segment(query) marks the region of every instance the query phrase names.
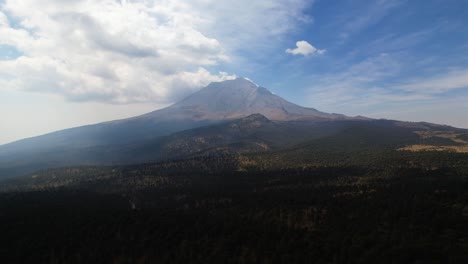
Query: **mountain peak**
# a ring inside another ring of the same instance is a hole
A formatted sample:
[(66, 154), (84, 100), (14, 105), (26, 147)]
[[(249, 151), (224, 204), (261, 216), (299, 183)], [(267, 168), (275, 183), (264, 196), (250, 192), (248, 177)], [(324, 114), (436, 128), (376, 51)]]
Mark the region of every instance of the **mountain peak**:
[(240, 78), (236, 78), (241, 80), (239, 81), (247, 81), (253, 84), (257, 87), (259, 87), (259, 85), (250, 79), (246, 77), (242, 77)]
[(282, 98), (272, 93), (267, 89), (258, 85), (248, 78), (244, 77), (236, 78), (236, 79), (210, 83), (209, 85), (179, 102), (167, 108), (150, 113), (144, 116), (160, 120), (165, 120), (169, 121), (178, 120), (205, 121), (211, 121), (235, 119), (242, 118), (254, 114), (260, 114), (273, 121), (304, 120), (326, 120), (347, 119), (347, 117), (340, 115), (324, 113), (312, 108), (301, 107)]
[(229, 89), (233, 90), (237, 89), (237, 90), (241, 89), (248, 90), (255, 90), (256, 88), (260, 88), (260, 86), (248, 78), (244, 77), (240, 77), (231, 80), (227, 80), (219, 82), (214, 82), (210, 83), (207, 87), (201, 89), (200, 91), (201, 91), (212, 88), (219, 89)]

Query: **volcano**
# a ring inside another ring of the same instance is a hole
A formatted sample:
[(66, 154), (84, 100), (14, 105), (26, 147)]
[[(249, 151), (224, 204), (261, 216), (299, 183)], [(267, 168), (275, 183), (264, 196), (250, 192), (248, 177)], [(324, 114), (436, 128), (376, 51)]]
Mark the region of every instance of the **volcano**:
[[(394, 131), (396, 136), (404, 129), (405, 139), (412, 138), (404, 144), (415, 143), (420, 137), (413, 131), (442, 130), (452, 129), (443, 126), (420, 123), (412, 123), (384, 120), (375, 120), (362, 117), (350, 117), (340, 114), (325, 113), (315, 109), (299, 106), (271, 93), (268, 89), (259, 86), (246, 78), (238, 79), (212, 83), (173, 105), (136, 117), (63, 130), (36, 137), (20, 140), (0, 147), (0, 177), (15, 176), (45, 168), (82, 165), (98, 165), (136, 163), (182, 157), (219, 149), (240, 152), (277, 150), (282, 148), (333, 135), (343, 135), (332, 142), (356, 141), (357, 139), (342, 140), (350, 137), (345, 131), (353, 131), (357, 136), (360, 132), (368, 138), (377, 138), (382, 142), (391, 137), (387, 132)], [(401, 137), (393, 137), (392, 142), (399, 142)], [(386, 134), (381, 137), (372, 130)], [(245, 124), (256, 124), (251, 126), (246, 129)], [(369, 124), (379, 129), (369, 128)], [(363, 134), (363, 128), (368, 134)]]

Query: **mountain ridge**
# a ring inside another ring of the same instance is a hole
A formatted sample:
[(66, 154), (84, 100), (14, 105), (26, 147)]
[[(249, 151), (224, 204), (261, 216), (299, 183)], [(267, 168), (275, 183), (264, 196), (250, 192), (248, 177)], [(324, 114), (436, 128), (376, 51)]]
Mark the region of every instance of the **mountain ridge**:
[(50, 148), (68, 146), (71, 141), (80, 146), (93, 146), (111, 144), (117, 141), (121, 143), (129, 143), (143, 139), (149, 139), (166, 135), (179, 131), (211, 124), (225, 120), (233, 120), (257, 113), (264, 114), (268, 119), (281, 121), (294, 120), (325, 121), (330, 120), (353, 119), (366, 119), (359, 117), (352, 118), (339, 114), (328, 114), (312, 108), (301, 107), (273, 94), (267, 89), (256, 84), (244, 78), (236, 78), (238, 79), (212, 83), (197, 92), (170, 106), (141, 115), (133, 117), (65, 129), (0, 145), (0, 152), (17, 148), (28, 150), (35, 148)]
[[(422, 130), (456, 130), (453, 128), (425, 123), (413, 123), (396, 121), (376, 120), (363, 117), (349, 117), (339, 114), (331, 114), (293, 104), (248, 80), (241, 78), (233, 80), (213, 83), (173, 105), (140, 116), (58, 131), (32, 138), (22, 140), (0, 146), (0, 177), (20, 175), (39, 169), (64, 166), (136, 163), (190, 155), (212, 149), (225, 149), (236, 152), (260, 151), (274, 149), (279, 149), (310, 140), (337, 134), (351, 125), (356, 126), (361, 130), (371, 123), (380, 126), (400, 127), (399, 130), (411, 131)], [(413, 144), (419, 143), (415, 139)]]

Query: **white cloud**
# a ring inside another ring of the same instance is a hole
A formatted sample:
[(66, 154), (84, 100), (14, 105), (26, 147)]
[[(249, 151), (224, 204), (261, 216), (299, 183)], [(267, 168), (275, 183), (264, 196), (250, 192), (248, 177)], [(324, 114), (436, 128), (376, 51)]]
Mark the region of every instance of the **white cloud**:
[[(211, 82), (234, 78), (236, 75), (216, 71), (217, 65), (228, 62), (244, 48), (246, 42), (254, 43), (249, 49), (264, 45), (270, 39), (286, 33), (298, 23), (311, 20), (301, 13), (309, 2), (305, 0), (285, 0), (272, 2), (267, 0), (230, 2), (209, 0), (118, 1), (112, 0), (86, 1), (40, 1), (30, 0), (18, 1), (8, 0), (0, 7), (0, 44), (10, 45), (24, 54), (17, 59), (0, 62), (0, 89), (22, 90), (60, 94), (73, 101), (102, 101), (112, 103), (146, 102), (169, 103)], [(258, 40), (260, 35), (265, 41)]]
[(318, 49), (316, 48), (306, 41), (297, 41), (296, 44), (296, 48), (294, 49), (286, 49), (286, 53), (288, 53), (294, 55), (299, 55), (307, 56), (311, 54), (316, 54), (321, 55), (325, 53), (327, 51), (325, 50)]

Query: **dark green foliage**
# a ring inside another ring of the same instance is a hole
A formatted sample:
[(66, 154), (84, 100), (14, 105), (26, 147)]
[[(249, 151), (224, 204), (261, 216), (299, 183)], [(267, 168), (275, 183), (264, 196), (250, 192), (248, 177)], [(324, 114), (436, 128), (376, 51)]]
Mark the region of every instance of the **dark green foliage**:
[[(89, 167), (48, 170), (4, 183), (0, 201), (0, 254), (4, 263), (345, 263), (468, 263), (468, 159), (466, 154), (432, 152), (420, 153), (368, 150), (363, 152), (330, 152), (322, 157), (326, 164), (309, 166), (314, 157), (299, 160), (285, 159), (281, 162), (275, 162), (276, 156), (255, 155), (250, 157), (225, 155), (199, 157), (187, 160), (117, 167)], [(351, 153), (355, 156), (343, 161)]]

